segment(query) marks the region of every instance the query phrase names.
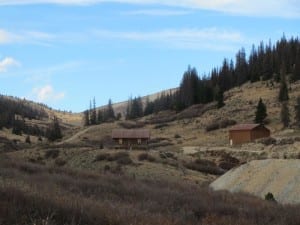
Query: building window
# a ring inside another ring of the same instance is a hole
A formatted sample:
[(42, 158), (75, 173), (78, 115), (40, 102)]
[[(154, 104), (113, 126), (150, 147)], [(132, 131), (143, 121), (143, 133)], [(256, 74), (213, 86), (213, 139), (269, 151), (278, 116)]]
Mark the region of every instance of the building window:
[(138, 144), (141, 144), (142, 142), (142, 140), (140, 139), (138, 139)]
[(122, 145), (123, 143), (123, 139), (119, 139), (119, 144)]

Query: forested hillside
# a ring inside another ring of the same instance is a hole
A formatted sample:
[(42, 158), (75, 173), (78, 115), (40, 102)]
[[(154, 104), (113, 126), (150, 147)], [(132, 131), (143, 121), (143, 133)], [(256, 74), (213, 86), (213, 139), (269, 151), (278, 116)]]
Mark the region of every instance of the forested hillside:
[(40, 120), (44, 118), (49, 118), (47, 113), (42, 106), (38, 106), (38, 104), (34, 104), (31, 102), (26, 100), (22, 100), (14, 97), (9, 97), (0, 95), (0, 130), (4, 127), (9, 128), (13, 128), (13, 133), (17, 134), (21, 134), (23, 132), (28, 134), (39, 135), (43, 133), (37, 126), (30, 126), (25, 123), (25, 119), (31, 120), (33, 119)]
[[(260, 80), (265, 81), (270, 81), (268, 85), (273, 86), (277, 83), (281, 83), (280, 97), (279, 101), (282, 102), (288, 100), (288, 85), (300, 79), (300, 43), (298, 38), (292, 38), (288, 40), (284, 36), (274, 44), (270, 42), (266, 44), (262, 42), (257, 46), (253, 45), (248, 58), (244, 48), (238, 51), (235, 56), (235, 60), (231, 59), (224, 59), (221, 66), (213, 68), (209, 74), (203, 74), (199, 75), (196, 68), (189, 66), (183, 75), (181, 82), (177, 91), (164, 92), (154, 100), (147, 100), (145, 104), (140, 96), (128, 99), (127, 108), (125, 115), (125, 119), (135, 119), (165, 110), (174, 110), (177, 112), (181, 111), (195, 104), (204, 104), (217, 101), (217, 107), (220, 108), (224, 106), (224, 92), (236, 87), (240, 86), (247, 82), (255, 82)], [(93, 101), (91, 105), (90, 109), (85, 111), (84, 117), (85, 125), (98, 124), (113, 119), (118, 119), (123, 115), (113, 115), (113, 111), (111, 111), (111, 100), (106, 111), (100, 111), (96, 112), (96, 107)], [(107, 116), (109, 110), (111, 115)]]
[(218, 101), (218, 106), (223, 107), (223, 93), (228, 90), (234, 87), (239, 86), (249, 81), (254, 82), (261, 80), (271, 80), (270, 84), (273, 85), (273, 82), (294, 82), (300, 79), (300, 43), (298, 38), (292, 38), (288, 40), (283, 36), (280, 41), (273, 45), (270, 40), (269, 44), (260, 43), (258, 47), (253, 46), (248, 59), (244, 48), (238, 51), (235, 57), (235, 61), (226, 59), (223, 60), (222, 66), (213, 68), (209, 75), (203, 74), (200, 76), (195, 68), (188, 67), (187, 71), (184, 74), (178, 90), (175, 94), (166, 95), (150, 103), (146, 105), (145, 114), (150, 114), (154, 112), (166, 109), (173, 109), (179, 111), (188, 107), (194, 104), (207, 103), (214, 101)]

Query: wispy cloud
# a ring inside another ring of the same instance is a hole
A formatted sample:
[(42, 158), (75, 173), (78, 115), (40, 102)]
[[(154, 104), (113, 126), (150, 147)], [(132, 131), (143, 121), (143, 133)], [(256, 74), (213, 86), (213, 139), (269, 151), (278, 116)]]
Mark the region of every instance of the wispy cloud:
[(0, 29), (0, 45), (2, 44), (6, 44), (11, 43), (17, 41), (18, 37), (18, 36), (12, 33), (2, 29)]
[(57, 39), (57, 36), (53, 34), (48, 33), (39, 31), (19, 31), (15, 32), (2, 29), (0, 29), (0, 45), (9, 44), (21, 43), (43, 45), (50, 45), (53, 41)]
[(240, 32), (230, 30), (223, 30), (215, 28), (208, 28), (200, 29), (194, 28), (196, 29), (177, 29), (179, 30), (172, 29), (150, 32), (118, 32), (103, 30), (98, 30), (94, 31), (94, 35), (99, 38), (114, 39), (120, 39), (136, 41), (154, 42), (158, 44), (162, 44), (165, 46), (188, 49), (195, 49), (208, 48), (212, 50), (227, 50), (232, 49), (232, 45), (239, 45), (247, 41)]
[[(111, 40), (115, 39), (117, 40), (138, 41), (158, 44), (159, 46), (188, 49), (199, 49), (206, 48), (214, 50), (226, 50), (230, 49), (235, 45), (245, 44), (246, 39), (239, 31), (222, 29), (214, 27), (209, 28), (192, 28), (170, 29), (163, 29), (155, 31), (117, 31), (97, 29), (83, 32), (71, 33), (58, 33), (54, 34), (37, 31), (23, 31), (22, 35), (19, 33), (5, 32), (7, 37), (14, 37), (10, 39), (6, 38), (5, 43), (9, 43), (42, 44), (47, 46), (51, 46), (60, 43), (69, 43), (73, 42), (75, 43), (95, 41), (106, 39)], [(46, 73), (47, 74), (57, 68), (49, 68)]]
[(180, 16), (187, 15), (192, 13), (192, 11), (188, 10), (176, 10), (158, 9), (145, 9), (143, 10), (138, 10), (126, 12), (125, 11), (124, 15), (141, 16), (139, 15), (148, 16)]
[(0, 61), (0, 73), (6, 72), (9, 68), (13, 67), (20, 66), (20, 63), (18, 61), (11, 57), (5, 57), (4, 59)]
[(26, 82), (31, 83), (48, 83), (52, 81), (53, 76), (61, 76), (64, 74), (72, 72), (76, 72), (78, 68), (82, 67), (86, 63), (79, 61), (69, 61), (71, 62), (66, 62), (59, 64), (46, 67), (42, 68), (38, 68), (22, 71), (22, 74), (26, 76), (28, 78), (24, 81)]
[(0, 0), (0, 5), (13, 5), (36, 4), (53, 4), (76, 5), (89, 5), (101, 3), (106, 2), (125, 3), (136, 4), (149, 4), (173, 6), (180, 7), (196, 9), (202, 9), (218, 11), (222, 12), (246, 15), (263, 16), (290, 17), (300, 17), (300, 5), (299, 1), (295, 0), (267, 0), (263, 1), (259, 0), (251, 0), (253, 1), (245, 0), (184, 0)]
[(55, 91), (53, 87), (49, 84), (42, 87), (34, 88), (32, 92), (33, 98), (38, 101), (41, 102), (45, 102), (43, 103), (50, 102), (54, 102), (62, 99), (65, 97), (65, 93), (63, 92), (59, 92)]

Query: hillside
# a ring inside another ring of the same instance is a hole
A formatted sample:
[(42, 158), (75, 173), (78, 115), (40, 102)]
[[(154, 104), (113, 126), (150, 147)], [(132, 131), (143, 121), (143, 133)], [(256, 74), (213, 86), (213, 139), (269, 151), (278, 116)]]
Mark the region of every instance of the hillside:
[[(0, 208), (0, 219), (5, 217), (4, 224), (21, 224), (18, 219), (21, 214), (23, 223), (50, 224), (97, 224), (148, 224), (199, 224), (210, 225), (217, 224), (224, 225), (233, 224), (258, 225), (265, 224), (292, 225), (300, 223), (299, 205), (285, 206), (268, 202), (254, 196), (263, 197), (268, 192), (272, 192), (280, 203), (298, 203), (300, 143), (299, 130), (295, 128), (283, 129), (279, 119), (280, 105), (277, 99), (279, 86), (270, 87), (267, 81), (244, 84), (225, 93), (225, 106), (218, 110), (215, 103), (194, 105), (178, 113), (174, 111), (164, 111), (131, 121), (121, 120), (82, 128), (80, 114), (55, 111), (48, 109), (47, 113), (58, 116), (63, 127), (64, 139), (51, 143), (45, 139), (38, 141), (36, 136), (31, 136), (32, 144), (25, 143), (25, 135), (12, 135), (10, 130), (4, 129), (0, 131), (1, 173), (0, 191), (3, 197), (0, 202), (8, 210), (4, 211)], [(257, 102), (261, 96), (267, 105), (268, 117), (267, 127), (272, 131), (272, 139), (236, 146), (229, 146), (228, 135), (229, 121), (240, 123), (252, 122)], [(115, 149), (111, 137), (111, 131), (116, 128), (145, 128), (151, 130), (151, 139), (147, 149)], [(291, 85), (289, 104), (292, 122), (296, 97), (300, 95), (300, 81)], [(48, 124), (49, 120), (27, 120), (26, 122), (44, 126)], [(244, 191), (251, 194), (214, 191), (209, 187), (210, 183), (215, 190)], [(226, 124), (222, 128), (206, 131), (213, 124)]]
[[(145, 106), (147, 101), (153, 101), (160, 97), (160, 96), (165, 94), (174, 93), (176, 92), (178, 88), (171, 88), (173, 89), (164, 90), (156, 93), (141, 97), (143, 105)], [(125, 117), (128, 103), (128, 101), (122, 101), (124, 102), (113, 103), (113, 108), (116, 115), (120, 113), (123, 117), (123, 118)], [(96, 109), (98, 110), (105, 109), (106, 106), (101, 106)]]
[(250, 193), (262, 198), (268, 193), (272, 193), (278, 202), (286, 204), (291, 204), (300, 203), (300, 160), (279, 160), (270, 159), (266, 160), (252, 161), (228, 172), (226, 174), (219, 178), (210, 185), (214, 190), (227, 190), (233, 192), (245, 192)]

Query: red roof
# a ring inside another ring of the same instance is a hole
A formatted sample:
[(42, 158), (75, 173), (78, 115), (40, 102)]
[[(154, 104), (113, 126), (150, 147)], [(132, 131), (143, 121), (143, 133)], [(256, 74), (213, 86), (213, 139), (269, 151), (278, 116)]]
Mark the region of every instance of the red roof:
[(259, 124), (240, 124), (236, 125), (231, 128), (230, 127), (230, 131), (237, 131), (248, 130), (252, 130), (256, 128), (257, 127), (262, 126)]
[(150, 131), (146, 129), (114, 129), (112, 132), (112, 138), (115, 139), (123, 138), (130, 139), (150, 139)]

